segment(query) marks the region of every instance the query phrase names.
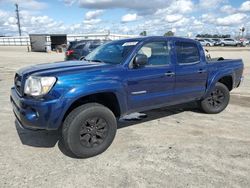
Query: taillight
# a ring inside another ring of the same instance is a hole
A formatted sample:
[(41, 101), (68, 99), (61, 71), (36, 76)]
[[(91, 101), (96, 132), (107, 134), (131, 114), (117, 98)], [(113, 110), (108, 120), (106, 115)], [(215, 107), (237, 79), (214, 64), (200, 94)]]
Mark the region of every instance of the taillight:
[(69, 56), (73, 54), (74, 52), (74, 50), (69, 50), (67, 51), (66, 52), (66, 56)]

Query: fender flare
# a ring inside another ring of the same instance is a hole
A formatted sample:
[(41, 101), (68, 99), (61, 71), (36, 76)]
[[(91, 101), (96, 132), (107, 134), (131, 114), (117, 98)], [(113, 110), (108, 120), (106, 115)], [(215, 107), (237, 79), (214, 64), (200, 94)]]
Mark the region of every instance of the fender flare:
[(216, 73), (218, 74), (213, 75), (211, 79), (209, 80), (207, 84), (207, 88), (204, 96), (202, 97), (205, 98), (211, 93), (211, 92), (214, 88), (216, 83), (222, 78), (228, 76), (232, 77), (232, 85), (233, 83), (232, 87), (234, 87), (235, 73), (231, 70), (227, 70), (229, 71), (224, 71), (223, 73), (221, 72)]

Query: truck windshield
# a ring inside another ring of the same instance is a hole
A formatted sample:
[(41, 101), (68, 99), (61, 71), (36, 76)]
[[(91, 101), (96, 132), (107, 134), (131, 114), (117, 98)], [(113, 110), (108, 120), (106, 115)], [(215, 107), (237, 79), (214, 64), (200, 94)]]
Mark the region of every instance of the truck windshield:
[(108, 63), (113, 64), (121, 64), (124, 58), (128, 57), (127, 56), (136, 45), (139, 42), (137, 41), (128, 42), (120, 41), (114, 41), (100, 46), (88, 55), (85, 58), (86, 61), (91, 61)]

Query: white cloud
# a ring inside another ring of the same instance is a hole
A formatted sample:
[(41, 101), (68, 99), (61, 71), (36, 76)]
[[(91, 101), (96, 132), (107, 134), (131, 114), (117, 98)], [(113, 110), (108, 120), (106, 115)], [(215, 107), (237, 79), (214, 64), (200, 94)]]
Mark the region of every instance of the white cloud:
[(72, 6), (76, 1), (77, 0), (64, 0), (64, 4), (68, 6)]
[(224, 0), (200, 0), (199, 4), (201, 8), (206, 9), (215, 9), (219, 7), (220, 6), (222, 6), (220, 5), (226, 1)]
[(236, 12), (238, 10), (230, 5), (225, 5), (221, 7), (220, 10), (222, 12), (228, 14), (232, 14)]
[(250, 11), (250, 1), (247, 1), (243, 2), (241, 6), (240, 5), (240, 10), (245, 12)]
[(155, 13), (155, 15), (159, 15), (174, 14), (178, 14), (176, 13), (182, 14), (186, 14), (191, 13), (194, 9), (194, 3), (190, 0), (180, 0), (176, 1), (172, 1), (172, 3), (171, 3), (167, 6), (162, 8), (161, 6)]
[[(141, 13), (142, 14), (149, 14), (155, 12), (158, 8), (163, 7), (167, 7), (172, 0), (158, 0), (143, 2), (140, 0), (95, 0), (78, 0), (77, 2), (79, 6), (83, 8), (94, 9), (104, 9), (123, 8), (133, 10), (135, 10)], [(75, 3), (75, 0), (70, 1), (71, 0), (66, 0), (67, 4), (71, 4), (74, 1)]]
[(175, 27), (183, 27), (188, 26), (189, 22), (190, 24), (190, 19), (185, 17), (183, 17), (183, 18), (174, 23), (172, 23), (172, 26)]
[(214, 24), (216, 22), (216, 18), (214, 14), (208, 13), (206, 14), (202, 14), (201, 19), (204, 23)]
[(170, 23), (176, 22), (182, 19), (183, 17), (183, 15), (179, 14), (174, 14), (170, 15), (167, 15), (165, 18), (166, 21)]
[(83, 24), (89, 25), (93, 25), (98, 24), (101, 22), (101, 19), (92, 19), (90, 20), (85, 20), (84, 19)]
[(138, 20), (137, 19), (137, 14), (135, 13), (133, 14), (127, 14), (123, 16), (122, 17), (121, 21), (124, 22), (130, 22)]
[(14, 5), (16, 3), (22, 8), (29, 9), (33, 11), (34, 10), (41, 10), (47, 7), (47, 3), (43, 2), (40, 2), (36, 0), (1, 0), (0, 3), (10, 3)]
[(85, 19), (88, 20), (95, 19), (99, 16), (105, 11), (101, 10), (95, 10), (93, 11), (88, 11), (85, 15)]
[(232, 15), (221, 18), (217, 18), (217, 20), (216, 20), (218, 25), (225, 26), (231, 26), (237, 24), (242, 24), (245, 18), (246, 20), (247, 16), (248, 15), (241, 13), (235, 13), (237, 14), (232, 14)]
[(176, 12), (174, 11), (185, 14), (186, 13), (191, 13), (193, 11), (194, 5), (192, 1), (190, 0), (177, 0), (179, 1), (175, 1), (170, 5), (169, 9), (173, 12)]
[[(239, 7), (231, 5), (229, 0), (211, 0), (207, 1), (203, 0), (156, 0), (144, 2), (140, 0), (59, 0), (58, 3), (64, 1), (65, 5), (78, 6), (83, 8), (87, 11), (82, 19), (78, 21), (74, 20), (75, 23), (70, 24), (66, 24), (61, 21), (57, 21), (51, 17), (45, 15), (40, 11), (36, 11), (44, 8), (51, 4), (48, 0), (48, 5), (38, 0), (0, 0), (1, 9), (5, 9), (0, 11), (0, 34), (16, 35), (18, 33), (14, 9), (8, 12), (4, 7), (6, 2), (13, 5), (13, 1), (18, 1), (20, 6), (20, 11), (22, 31), (29, 33), (77, 33), (98, 32), (111, 30), (111, 32), (122, 33), (137, 34), (144, 30), (150, 35), (154, 34), (161, 35), (168, 31), (175, 30), (177, 35), (184, 35), (200, 33), (232, 33), (238, 31), (239, 26), (245, 26), (250, 32), (250, 25), (247, 19), (250, 17), (250, 0), (243, 2)], [(119, 14), (115, 14), (118, 18), (110, 19), (102, 15), (105, 10), (109, 14), (113, 14), (113, 10), (117, 8), (121, 9), (124, 14), (118, 22)], [(132, 22), (139, 20), (141, 22)], [(122, 24), (129, 22), (129, 24)]]

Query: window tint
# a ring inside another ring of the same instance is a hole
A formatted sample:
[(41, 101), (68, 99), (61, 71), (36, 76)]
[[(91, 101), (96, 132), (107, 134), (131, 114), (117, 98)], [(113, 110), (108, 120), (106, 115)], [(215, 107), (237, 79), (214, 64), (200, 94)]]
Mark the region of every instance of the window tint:
[(143, 54), (147, 56), (148, 58), (148, 65), (156, 66), (159, 65), (165, 65), (170, 63), (170, 58), (169, 51), (170, 51), (167, 43), (165, 42), (152, 42), (144, 45), (138, 52), (138, 54)]
[(83, 45), (79, 45), (74, 48), (76, 49), (83, 49), (85, 45), (86, 44), (81, 44)]
[(200, 59), (199, 52), (196, 44), (189, 42), (176, 42), (176, 48), (177, 58), (177, 62), (180, 64), (185, 64), (198, 62)]

